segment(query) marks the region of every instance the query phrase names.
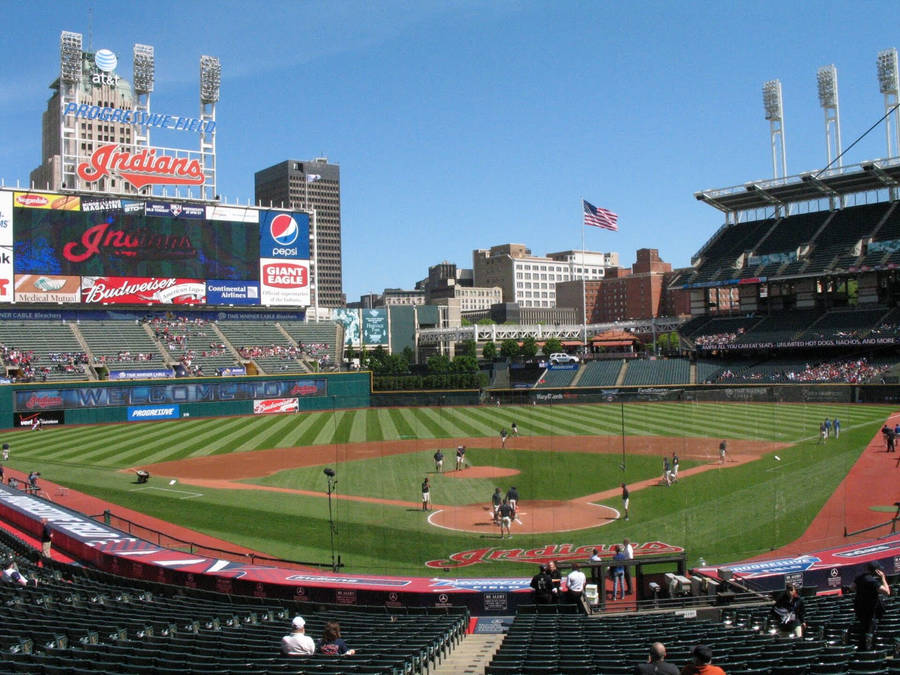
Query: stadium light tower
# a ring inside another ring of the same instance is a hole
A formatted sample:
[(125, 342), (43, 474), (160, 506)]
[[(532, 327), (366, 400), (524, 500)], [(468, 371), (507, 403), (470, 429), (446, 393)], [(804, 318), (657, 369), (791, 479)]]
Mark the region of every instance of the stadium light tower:
[[(154, 47), (135, 43), (133, 47), (133, 84), (135, 96), (135, 110), (145, 113), (144, 119), (148, 119), (150, 112), (150, 94), (154, 91), (155, 77), (155, 54)], [(150, 146), (150, 127), (145, 125), (135, 126), (135, 145)]]
[(82, 34), (62, 30), (60, 38), (60, 114), (61, 184), (63, 188), (73, 189), (77, 187), (76, 167), (78, 159), (77, 155), (80, 141), (79, 126), (74, 115), (65, 115), (64, 111), (69, 103), (79, 104), (80, 100), (80, 84), (82, 76)]
[(216, 158), (215, 135), (216, 104), (219, 100), (221, 79), (221, 67), (219, 59), (211, 56), (202, 55), (200, 61), (200, 118), (203, 122), (203, 130), (200, 136), (200, 148), (205, 179), (204, 184), (201, 189), (201, 198), (208, 200), (217, 199), (216, 186)]
[(896, 48), (891, 48), (880, 51), (877, 58), (877, 69), (880, 91), (884, 95), (885, 115), (885, 123), (887, 147), (887, 157), (893, 157), (895, 153), (894, 146), (897, 148), (896, 152), (900, 155), (900, 113), (898, 113), (898, 105), (900, 105), (900, 69), (898, 69), (898, 54)]
[(825, 119), (825, 132), (827, 163), (829, 167), (836, 157), (838, 170), (842, 167), (838, 87), (836, 66), (832, 65), (820, 67), (817, 72), (817, 81), (819, 102), (824, 111)]
[(778, 178), (778, 160), (780, 148), (781, 170), (781, 177), (787, 177), (786, 158), (786, 149), (784, 127), (781, 83), (778, 79), (765, 82), (763, 86), (763, 100), (765, 111), (765, 117), (770, 123), (770, 141), (772, 156), (773, 178)]

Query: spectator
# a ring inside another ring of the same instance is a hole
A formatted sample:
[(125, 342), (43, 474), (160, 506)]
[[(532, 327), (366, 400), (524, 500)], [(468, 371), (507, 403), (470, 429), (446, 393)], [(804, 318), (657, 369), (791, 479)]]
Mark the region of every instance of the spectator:
[(334, 621), (330, 621), (326, 623), (323, 632), (323, 637), (319, 640), (317, 650), (320, 654), (333, 655), (350, 656), (356, 653), (355, 649), (350, 649), (342, 638), (339, 623)]
[(636, 665), (634, 671), (634, 675), (650, 675), (654, 674), (671, 675), (678, 675), (679, 672), (676, 666), (665, 661), (666, 651), (665, 647), (661, 642), (656, 642), (651, 645), (649, 652), (648, 663), (644, 663)]
[[(613, 589), (613, 600), (625, 598), (625, 568), (621, 565), (614, 565), (612, 569), (614, 582)], [(613, 558), (614, 561), (618, 561), (627, 560), (627, 557), (621, 544), (616, 544), (616, 553)], [(618, 597), (620, 589), (621, 591), (621, 598)]]
[(792, 583), (787, 583), (784, 592), (780, 594), (771, 610), (772, 617), (778, 630), (785, 635), (792, 635), (796, 637), (802, 637), (806, 625), (805, 620), (805, 606), (796, 586)]
[(715, 665), (711, 665), (712, 657), (712, 651), (707, 645), (696, 645), (692, 651), (692, 662), (684, 666), (681, 671), (681, 675), (726, 675), (723, 669)]
[[(14, 560), (10, 559), (0, 575), (0, 579), (6, 583), (16, 584), (24, 586), (28, 585), (29, 581), (27, 577), (19, 571), (18, 567)], [(36, 585), (36, 580), (33, 584)]]
[[(629, 538), (625, 537), (623, 541), (622, 545), (626, 560), (634, 560), (634, 549)], [(626, 589), (626, 593), (630, 595), (632, 593), (631, 568), (630, 564), (629, 565), (624, 566), (624, 572)]]
[(46, 518), (41, 518), (42, 530), (41, 538), (42, 546), (42, 555), (46, 558), (51, 558), (51, 549), (53, 534), (52, 530)]
[(292, 632), (282, 638), (281, 652), (285, 655), (291, 656), (304, 655), (310, 655), (314, 653), (316, 648), (313, 639), (305, 634), (305, 621), (301, 616), (296, 616), (292, 621)]
[(548, 604), (552, 601), (553, 595), (553, 580), (548, 571), (547, 565), (542, 564), (538, 572), (532, 579), (530, 585), (533, 590), (533, 599), (535, 604)]
[(857, 619), (861, 625), (862, 631), (860, 649), (872, 648), (867, 643), (873, 639), (877, 631), (879, 621), (884, 615), (884, 607), (881, 595), (890, 595), (891, 590), (884, 573), (878, 563), (872, 562), (867, 565), (866, 571), (854, 580), (853, 585), (855, 589), (854, 610)]
[(567, 577), (566, 586), (567, 584), (567, 601), (573, 604), (580, 604), (581, 602), (586, 580), (585, 574), (580, 569), (578, 562), (572, 562), (572, 570)]
[(553, 584), (552, 593), (556, 602), (559, 602), (561, 586), (561, 572), (556, 561), (551, 560), (548, 564), (548, 573), (550, 576)]

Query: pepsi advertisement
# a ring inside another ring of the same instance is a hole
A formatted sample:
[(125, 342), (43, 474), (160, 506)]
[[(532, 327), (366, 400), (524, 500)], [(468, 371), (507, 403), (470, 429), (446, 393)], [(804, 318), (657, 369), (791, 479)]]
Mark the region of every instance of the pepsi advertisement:
[(260, 211), (259, 258), (299, 259), (305, 260), (310, 258), (309, 241), (309, 215), (304, 213), (288, 213), (276, 211)]

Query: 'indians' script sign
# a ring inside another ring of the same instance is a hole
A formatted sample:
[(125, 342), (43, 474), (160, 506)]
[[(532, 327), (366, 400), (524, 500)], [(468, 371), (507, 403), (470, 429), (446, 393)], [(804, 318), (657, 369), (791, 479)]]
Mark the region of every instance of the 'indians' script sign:
[[(603, 559), (611, 559), (615, 553), (615, 544), (605, 544), (578, 546), (570, 544), (558, 544), (529, 549), (502, 549), (484, 548), (454, 553), (446, 560), (432, 560), (425, 563), (429, 568), (457, 568), (485, 562), (549, 563), (551, 561), (583, 561), (589, 559), (595, 547)], [(684, 552), (684, 548), (657, 541), (633, 544), (635, 557), (669, 554), (679, 554)]]
[(109, 144), (100, 147), (94, 151), (87, 162), (80, 163), (77, 168), (78, 176), (89, 183), (95, 182), (106, 176), (117, 175), (138, 189), (151, 184), (168, 185), (202, 185), (205, 180), (200, 160), (164, 155), (156, 156), (156, 149), (146, 147), (134, 155), (126, 150), (118, 150), (117, 144)]

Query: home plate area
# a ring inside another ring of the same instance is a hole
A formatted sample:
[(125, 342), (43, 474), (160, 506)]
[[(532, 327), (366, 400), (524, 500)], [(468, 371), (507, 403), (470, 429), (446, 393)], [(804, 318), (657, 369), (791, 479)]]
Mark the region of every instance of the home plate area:
[[(607, 524), (618, 518), (620, 514), (617, 510), (606, 506), (574, 501), (540, 500), (522, 500), (512, 527), (512, 533), (528, 534), (573, 531)], [(451, 506), (443, 506), (431, 514), (428, 520), (431, 525), (450, 530), (490, 535), (498, 533), (498, 526), (493, 522), (491, 507), (480, 504), (455, 507)]]

